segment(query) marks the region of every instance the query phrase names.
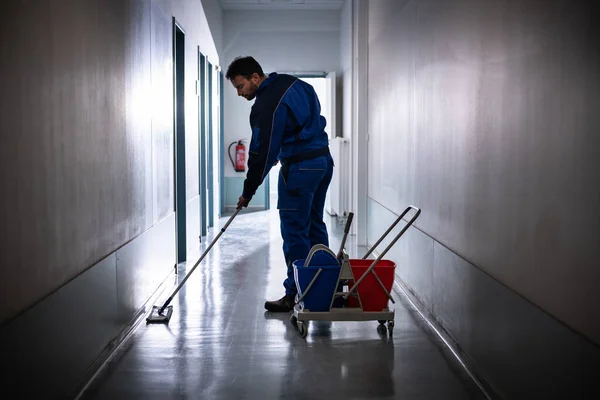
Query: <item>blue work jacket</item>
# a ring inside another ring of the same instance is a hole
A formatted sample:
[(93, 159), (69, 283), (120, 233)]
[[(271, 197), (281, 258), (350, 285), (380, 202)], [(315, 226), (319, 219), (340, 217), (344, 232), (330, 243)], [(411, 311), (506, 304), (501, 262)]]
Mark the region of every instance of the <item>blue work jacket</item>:
[(328, 136), (325, 131), (326, 121), (321, 112), (319, 100), (313, 87), (309, 84), (295, 77), (284, 74), (271, 73), (267, 79), (261, 84), (257, 91), (256, 99), (251, 111), (250, 120), (252, 135), (249, 151), (247, 176), (244, 182), (243, 197), (247, 199), (252, 198), (258, 188), (277, 161), (309, 151), (328, 146)]

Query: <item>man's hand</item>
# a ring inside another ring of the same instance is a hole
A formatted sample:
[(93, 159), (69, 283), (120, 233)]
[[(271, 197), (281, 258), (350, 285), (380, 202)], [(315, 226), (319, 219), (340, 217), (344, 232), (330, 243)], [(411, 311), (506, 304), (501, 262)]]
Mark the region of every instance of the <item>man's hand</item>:
[(238, 201), (237, 208), (238, 209), (244, 208), (247, 207), (250, 201), (250, 199), (247, 199), (242, 196), (240, 196)]

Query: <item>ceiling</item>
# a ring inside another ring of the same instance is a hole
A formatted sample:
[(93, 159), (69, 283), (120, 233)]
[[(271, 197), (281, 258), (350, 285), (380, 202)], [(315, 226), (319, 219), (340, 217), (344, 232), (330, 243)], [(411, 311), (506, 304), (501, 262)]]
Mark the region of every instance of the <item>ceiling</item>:
[(345, 0), (220, 0), (223, 10), (340, 10), (345, 2)]

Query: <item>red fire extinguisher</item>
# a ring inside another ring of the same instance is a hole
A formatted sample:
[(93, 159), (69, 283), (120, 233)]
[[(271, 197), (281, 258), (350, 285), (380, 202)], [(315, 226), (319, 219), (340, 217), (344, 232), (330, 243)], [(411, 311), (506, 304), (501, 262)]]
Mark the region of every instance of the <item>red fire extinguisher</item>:
[[(228, 152), (233, 167), (236, 172), (245, 172), (245, 163), (246, 149), (243, 140), (238, 140), (233, 142), (229, 145)], [(231, 148), (236, 142), (235, 153), (235, 162), (231, 155)]]

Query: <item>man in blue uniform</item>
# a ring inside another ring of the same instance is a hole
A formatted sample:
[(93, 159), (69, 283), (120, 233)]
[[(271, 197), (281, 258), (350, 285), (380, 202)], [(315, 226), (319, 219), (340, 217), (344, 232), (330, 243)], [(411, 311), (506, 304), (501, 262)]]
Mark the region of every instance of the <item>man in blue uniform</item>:
[(229, 65), (226, 75), (239, 95), (250, 101), (256, 98), (250, 116), (252, 136), (249, 148), (248, 169), (242, 194), (239, 198), (238, 207), (246, 207), (272, 167), (278, 160), (282, 164), (278, 184), (278, 204), (283, 242), (283, 250), (287, 267), (287, 278), (284, 282), (285, 294), (280, 300), (265, 302), (265, 308), (270, 311), (285, 312), (292, 310), (297, 290), (295, 285), (292, 264), (295, 260), (306, 258), (311, 247), (316, 244), (328, 245), (328, 233), (323, 219), (324, 203), (333, 172), (333, 160), (329, 152), (328, 136), (325, 130), (326, 122), (321, 113), (319, 100), (312, 86), (290, 75), (273, 73), (266, 77), (258, 62), (253, 57), (238, 57)]

